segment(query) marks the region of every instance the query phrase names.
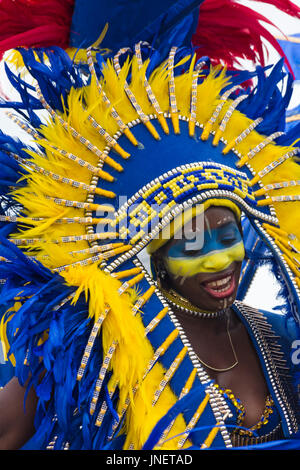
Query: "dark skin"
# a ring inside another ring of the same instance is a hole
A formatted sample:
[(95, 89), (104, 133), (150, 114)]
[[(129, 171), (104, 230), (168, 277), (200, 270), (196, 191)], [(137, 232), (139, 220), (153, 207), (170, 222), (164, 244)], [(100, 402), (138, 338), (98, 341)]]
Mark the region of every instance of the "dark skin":
[[(225, 369), (234, 364), (235, 360), (227, 331), (227, 317), (231, 337), (238, 360), (238, 364), (230, 370), (222, 372), (217, 372), (205, 366), (204, 367), (208, 374), (223, 389), (230, 389), (236, 397), (240, 399), (245, 409), (245, 415), (244, 426), (250, 427), (256, 424), (260, 419), (264, 410), (268, 390), (258, 357), (245, 327), (230, 306), (236, 298), (237, 289), (241, 266), (241, 262), (234, 261), (227, 269), (216, 272), (212, 267), (211, 272), (200, 272), (190, 277), (175, 276), (167, 270), (167, 277), (164, 281), (164, 286), (173, 289), (200, 309), (211, 312), (215, 312), (226, 307), (226, 314), (216, 318), (204, 318), (196, 317), (180, 311), (173, 307), (174, 312), (177, 316), (197, 356), (208, 365), (218, 369)], [(207, 282), (211, 282), (231, 274), (236, 280), (234, 292), (227, 298), (216, 298), (204, 288)], [(235, 216), (229, 209), (221, 207), (210, 207), (205, 214), (205, 228), (209, 227), (212, 230), (231, 220), (235, 223)], [(154, 264), (159, 267), (165, 258), (171, 246), (181, 241), (172, 239), (154, 254)], [(190, 222), (194, 231), (197, 227), (197, 217)]]
[(37, 403), (37, 397), (32, 387), (29, 392), (24, 407), (24, 399), (26, 388), (21, 386), (16, 378), (14, 378), (0, 391), (0, 450), (15, 450), (19, 449), (31, 438), (34, 433), (34, 419)]

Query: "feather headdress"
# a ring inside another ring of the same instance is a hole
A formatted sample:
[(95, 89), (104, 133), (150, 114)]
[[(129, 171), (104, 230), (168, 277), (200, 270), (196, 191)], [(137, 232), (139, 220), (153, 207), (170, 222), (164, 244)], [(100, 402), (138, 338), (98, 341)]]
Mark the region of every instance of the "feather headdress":
[[(277, 85), (283, 78), (281, 63), (266, 77), (264, 72), (234, 74), (210, 66), (208, 59), (198, 59), (186, 49), (172, 48), (167, 60), (160, 63), (159, 58), (147, 44), (138, 43), (133, 52), (124, 48), (110, 61), (86, 49), (88, 70), (72, 63), (63, 49), (33, 54), (31, 50), (20, 49), (24, 62), (34, 80), (29, 84), (6, 69), (21, 97), (20, 103), (1, 103), (2, 108), (14, 107), (16, 112), (6, 111), (12, 120), (32, 137), (31, 147), (2, 133), (0, 141), (1, 189), (9, 208), (1, 217), (1, 276), (4, 280), (0, 301), (4, 310), (1, 323), (2, 338), (22, 384), (30, 376), (39, 398), (36, 422), (37, 432), (30, 444), (31, 448), (45, 448), (56, 435), (51, 447), (141, 449), (157, 423), (181, 399), (172, 420), (156, 440), (158, 448), (181, 448), (191, 445), (187, 436), (203, 412), (213, 424), (212, 434), (203, 429), (203, 444), (227, 442), (226, 432), (217, 426), (214, 405), (208, 399), (209, 379), (205, 373), (197, 375), (193, 356), (182, 331), (140, 260), (139, 254), (170, 221), (185, 209), (209, 199), (227, 199), (238, 206), (279, 267), (289, 295), (289, 310), (297, 319), (299, 310), (300, 266), (299, 224), (300, 170), (296, 157), (299, 151), (291, 134), (284, 134), (282, 114), (289, 97), (280, 95)], [(241, 83), (257, 75), (257, 88), (246, 90)], [(247, 264), (244, 270), (244, 281), (252, 270)]]
[(199, 56), (208, 55), (214, 64), (220, 63), (233, 69), (245, 58), (256, 64), (264, 65), (267, 52), (265, 45), (266, 42), (277, 50), (281, 57), (285, 57), (286, 64), (292, 74), (291, 66), (280, 44), (263, 24), (279, 28), (271, 20), (256, 10), (262, 4), (273, 7), (291, 17), (300, 18), (300, 9), (292, 0), (254, 0), (248, 7), (234, 0), (183, 0), (145, 3), (115, 2), (113, 10), (109, 2), (90, 0), (84, 2), (76, 0), (46, 0), (1, 0), (0, 18), (2, 27), (0, 34), (0, 53), (19, 47), (27, 47), (36, 48), (58, 46), (64, 48), (73, 57), (84, 59), (84, 52), (79, 54), (78, 49), (85, 48), (99, 43), (115, 53), (125, 44), (131, 47), (141, 40), (149, 42), (153, 47), (166, 54), (172, 46), (192, 45), (198, 49)]

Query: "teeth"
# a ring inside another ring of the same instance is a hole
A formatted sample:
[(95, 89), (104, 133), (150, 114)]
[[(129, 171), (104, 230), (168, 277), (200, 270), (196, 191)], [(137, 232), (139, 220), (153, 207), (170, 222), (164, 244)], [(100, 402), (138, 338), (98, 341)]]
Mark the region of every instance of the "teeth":
[[(214, 281), (207, 283), (207, 286), (210, 288), (218, 288), (218, 291), (222, 292), (223, 291), (227, 290), (229, 286), (227, 286), (227, 284), (229, 284), (231, 280), (232, 276), (228, 276), (228, 277), (215, 281)], [(221, 286), (225, 286), (226, 285), (226, 287), (224, 288), (220, 288)]]
[(223, 292), (227, 290), (228, 290), (229, 285), (228, 287), (221, 289), (217, 289), (218, 292)]

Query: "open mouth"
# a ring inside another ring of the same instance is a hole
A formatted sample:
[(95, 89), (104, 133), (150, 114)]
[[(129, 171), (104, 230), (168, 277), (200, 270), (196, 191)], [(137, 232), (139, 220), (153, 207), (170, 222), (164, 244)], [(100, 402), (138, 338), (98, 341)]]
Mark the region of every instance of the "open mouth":
[(216, 298), (225, 298), (229, 296), (234, 292), (236, 285), (234, 274), (234, 272), (224, 275), (224, 277), (211, 281), (207, 281), (202, 284), (203, 288), (212, 296)]

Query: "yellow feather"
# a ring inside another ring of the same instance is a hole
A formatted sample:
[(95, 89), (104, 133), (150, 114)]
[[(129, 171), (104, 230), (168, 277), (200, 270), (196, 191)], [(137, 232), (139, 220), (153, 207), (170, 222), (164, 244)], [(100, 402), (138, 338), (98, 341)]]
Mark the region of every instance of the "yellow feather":
[[(151, 404), (154, 393), (164, 373), (163, 367), (157, 363), (143, 382), (142, 378), (153, 355), (153, 349), (149, 341), (144, 335), (144, 328), (139, 314), (134, 316), (132, 312), (132, 305), (131, 292), (118, 295), (118, 289), (122, 286), (121, 282), (104, 273), (95, 264), (90, 266), (72, 268), (62, 273), (67, 285), (79, 286), (72, 303), (76, 303), (80, 294), (84, 293), (89, 304), (89, 315), (95, 321), (107, 306), (110, 310), (103, 323), (102, 330), (102, 337), (104, 356), (113, 342), (117, 341), (117, 347), (108, 369), (113, 372), (109, 388), (117, 382), (119, 386), (119, 397), (118, 409), (120, 413), (129, 395), (130, 403), (125, 419), (125, 427), (127, 435), (124, 450), (133, 442), (135, 449), (141, 449), (155, 424), (176, 401), (176, 397), (168, 386), (154, 408)], [(179, 417), (172, 431), (176, 434), (184, 431), (186, 425), (182, 417)], [(171, 449), (175, 442), (169, 441), (164, 448)], [(131, 392), (138, 382), (140, 384), (135, 395)]]
[[(108, 369), (112, 373), (110, 388), (118, 382), (119, 394), (118, 413), (122, 410), (129, 395), (130, 403), (123, 426), (127, 436), (124, 449), (133, 444), (135, 449), (140, 449), (158, 420), (167, 412), (177, 399), (171, 388), (167, 386), (154, 407), (152, 404), (153, 396), (165, 373), (163, 366), (157, 363), (143, 381), (143, 376), (154, 352), (150, 342), (144, 336), (144, 328), (140, 314), (134, 316), (131, 309), (139, 294), (134, 288), (120, 295), (118, 291), (122, 283), (101, 270), (98, 262), (88, 266), (75, 265), (60, 273), (68, 285), (77, 287), (74, 303), (76, 303), (80, 294), (84, 293), (88, 303), (89, 315), (95, 322), (106, 307), (110, 308), (102, 326), (102, 340), (105, 355), (113, 342), (118, 342)], [(33, 151), (28, 152), (32, 162), (40, 167), (64, 177), (90, 185), (94, 179), (91, 172), (52, 150), (51, 145), (71, 153), (96, 166), (102, 166), (99, 157), (72, 135), (71, 127), (75, 129), (102, 152), (108, 143), (88, 119), (90, 114), (112, 137), (119, 129), (111, 114), (111, 106), (115, 108), (125, 124), (139, 118), (123, 87), (130, 74), (132, 78), (130, 88), (145, 114), (155, 114), (144, 87), (144, 82), (148, 61), (139, 69), (136, 58), (132, 60), (126, 59), (118, 76), (111, 61), (107, 61), (103, 69), (103, 77), (99, 82), (111, 103), (109, 107), (104, 103), (94, 76), (89, 86), (79, 89), (72, 89), (60, 115), (69, 125), (69, 129), (65, 130), (58, 118), (50, 119), (40, 128), (41, 136), (36, 142), (45, 149), (45, 156)], [(27, 253), (34, 256), (51, 269), (77, 262), (86, 258), (87, 254), (75, 255), (69, 252), (90, 247), (89, 243), (84, 241), (71, 244), (53, 244), (50, 240), (70, 235), (85, 234), (85, 226), (78, 224), (57, 224), (57, 219), (64, 217), (85, 217), (87, 212), (83, 209), (61, 207), (47, 198), (56, 197), (73, 201), (86, 202), (88, 191), (54, 180), (49, 176), (36, 172), (30, 172), (24, 179), (27, 186), (12, 192), (13, 196), (24, 208), (23, 213), (29, 217), (44, 217), (44, 221), (30, 221), (29, 228), (21, 224), (13, 238), (29, 238), (40, 237), (41, 241), (34, 242)], [(229, 82), (225, 69), (211, 68), (209, 75), (197, 86), (196, 119), (200, 125), (205, 126), (219, 103), (222, 90)], [(168, 93), (170, 73), (165, 62), (150, 75), (149, 82), (163, 112), (167, 114), (170, 110), (170, 102)], [(180, 114), (189, 120), (194, 58), (192, 58), (188, 73), (174, 77), (177, 105)], [(291, 207), (295, 215), (300, 208), (300, 202), (273, 203), (281, 228), (288, 233), (293, 233), (300, 239), (300, 225), (298, 219), (290, 217)], [(263, 184), (300, 178), (300, 166), (291, 158), (283, 163), (261, 180)], [(256, 174), (271, 162), (285, 154), (291, 148), (270, 144), (249, 161)], [(234, 111), (223, 133), (224, 141), (230, 143), (253, 122), (239, 111)], [(267, 137), (253, 130), (235, 149), (244, 156)], [(211, 130), (216, 131), (233, 101), (228, 99)], [(185, 431), (186, 422), (179, 415), (172, 430), (172, 435)], [(290, 187), (274, 192), (269, 195), (299, 194), (297, 187)], [(165, 449), (175, 449), (177, 440), (175, 439), (165, 444)], [(2, 337), (6, 328), (1, 324)], [(138, 383), (137, 392), (133, 394), (133, 389)], [(220, 154), (224, 145), (220, 145)], [(126, 172), (126, 160), (123, 167)]]

